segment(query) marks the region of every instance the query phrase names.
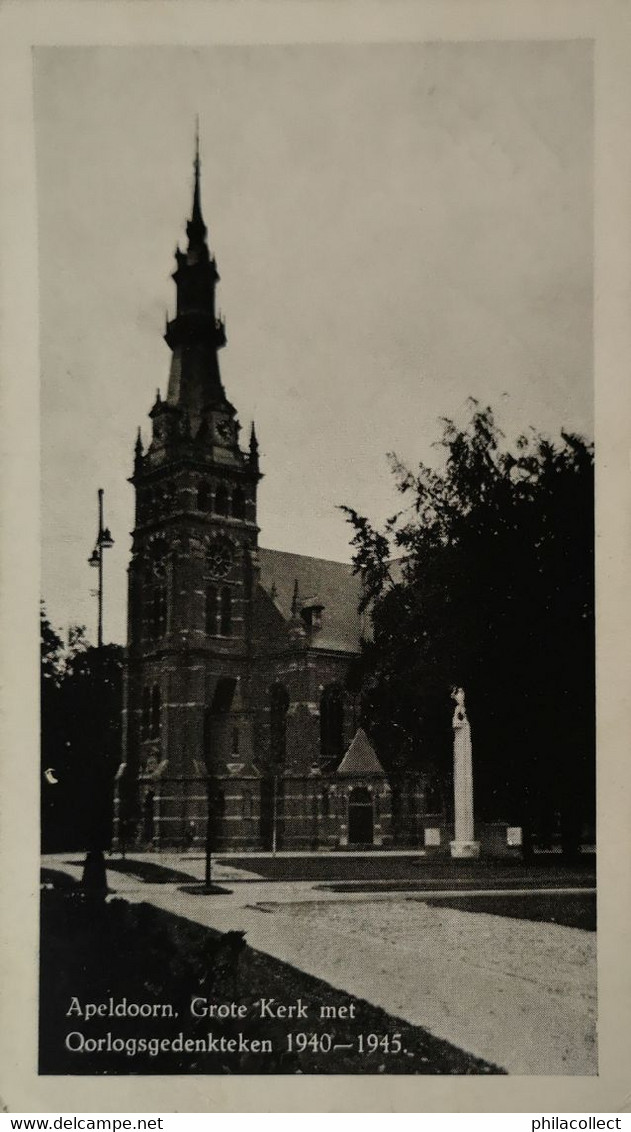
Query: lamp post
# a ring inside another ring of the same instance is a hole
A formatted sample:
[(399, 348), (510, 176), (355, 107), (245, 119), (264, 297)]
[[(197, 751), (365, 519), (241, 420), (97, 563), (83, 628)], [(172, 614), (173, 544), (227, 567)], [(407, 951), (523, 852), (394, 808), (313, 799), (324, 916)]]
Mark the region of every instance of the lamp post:
[(210, 768), (207, 768), (207, 776), (206, 780), (207, 792), (207, 814), (205, 848), (205, 875), (204, 888), (207, 893), (212, 892), (212, 884), (211, 867), (213, 843), (213, 826), (214, 816), (212, 779), (211, 777)]
[[(103, 849), (102, 817), (104, 801), (102, 793), (104, 783), (102, 773), (97, 775), (92, 784), (92, 797), (91, 830), (82, 879), (82, 887), (95, 897), (103, 897), (107, 891), (107, 882)], [(99, 661), (97, 670), (103, 678), (103, 552), (114, 545), (114, 541), (108, 528), (103, 526), (103, 489), (98, 489), (98, 529), (95, 547), (88, 561), (90, 566), (98, 569), (98, 587), (97, 591), (98, 605), (97, 657)]]
[(98, 603), (98, 619), (97, 642), (98, 648), (102, 648), (103, 642), (103, 551), (114, 546), (114, 541), (108, 528), (103, 526), (103, 503), (104, 489), (98, 489), (98, 532), (95, 547), (88, 561), (90, 566), (98, 569), (98, 587), (97, 591)]
[(275, 857), (277, 848), (277, 831), (278, 809), (278, 778), (275, 767), (275, 772), (273, 778), (272, 816), (272, 852)]

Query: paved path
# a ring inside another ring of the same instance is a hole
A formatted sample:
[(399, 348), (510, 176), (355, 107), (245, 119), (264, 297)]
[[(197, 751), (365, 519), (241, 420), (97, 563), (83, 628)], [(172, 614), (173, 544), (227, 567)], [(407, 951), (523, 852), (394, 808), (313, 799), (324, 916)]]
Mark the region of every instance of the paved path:
[[(130, 900), (142, 900), (220, 931), (243, 929), (250, 945), (377, 1006), (515, 1074), (580, 1075), (597, 1073), (595, 1045), (596, 987), (595, 934), (563, 926), (434, 907), (424, 902), (419, 892), (339, 892), (305, 881), (266, 881), (226, 863), (214, 867), (214, 879), (220, 883), (239, 878), (230, 895), (196, 895), (182, 890), (181, 883), (149, 884), (132, 875), (110, 870), (110, 884)], [(160, 856), (159, 863), (190, 874), (193, 882), (203, 878), (203, 860)], [(82, 867), (58, 856), (46, 858), (44, 864), (78, 878)], [(456, 895), (453, 890), (431, 891), (431, 897)], [(473, 895), (468, 885), (462, 895)]]

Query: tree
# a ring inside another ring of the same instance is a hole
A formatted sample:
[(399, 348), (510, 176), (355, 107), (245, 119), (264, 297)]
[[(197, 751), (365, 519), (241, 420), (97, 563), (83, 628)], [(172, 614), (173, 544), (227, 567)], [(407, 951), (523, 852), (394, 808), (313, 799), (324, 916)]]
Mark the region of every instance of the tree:
[(44, 602), (40, 601), (40, 647), (41, 679), (42, 689), (49, 681), (56, 685), (62, 672), (64, 644), (61, 638), (51, 625), (46, 613)]
[(593, 447), (582, 438), (563, 432), (556, 444), (536, 433), (518, 438), (513, 452), (506, 449), (491, 410), (471, 401), (471, 419), (464, 428), (444, 419), (440, 444), (446, 459), (439, 470), (423, 464), (413, 473), (391, 456), (398, 489), (408, 505), (379, 531), (350, 507), (344, 509), (354, 529), (355, 566), (365, 583), (364, 605), (372, 608), (373, 640), (365, 643), (351, 678), (362, 690), (364, 724), (373, 733), (391, 766), (423, 764), (448, 779), (451, 764), (450, 689), (455, 683), (465, 687), (473, 734), (477, 810), (481, 818), (510, 820), (545, 840), (560, 817), (565, 852), (576, 851), (583, 826), (594, 822), (594, 587), (593, 564)]
[(42, 818), (42, 847), (49, 851), (107, 847), (111, 840), (112, 794), (113, 779), (120, 762), (121, 736), (123, 649), (117, 645), (105, 645), (99, 649), (89, 645), (83, 628), (75, 626), (70, 630), (68, 647), (51, 626), (42, 604), (41, 617), (42, 692), (41, 697)]

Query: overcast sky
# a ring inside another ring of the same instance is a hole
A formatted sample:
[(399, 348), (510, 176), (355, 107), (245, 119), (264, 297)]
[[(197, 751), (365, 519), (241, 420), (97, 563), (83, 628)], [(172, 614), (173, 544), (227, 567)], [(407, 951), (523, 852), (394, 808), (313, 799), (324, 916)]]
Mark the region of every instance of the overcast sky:
[(190, 211), (195, 114), (200, 114), (203, 208), (221, 277), (218, 302), (227, 320), (228, 345), (221, 355), (223, 382), (245, 429), (256, 419), (264, 478), (258, 492), (261, 545), (347, 560), (349, 531), (335, 505), (347, 502), (379, 521), (397, 505), (385, 453), (393, 449), (405, 462), (436, 461), (440, 416), (462, 417), (469, 394), (492, 406), (510, 440), (531, 426), (556, 436), (562, 426), (592, 436), (592, 68), (588, 42), (178, 48), (48, 48), (35, 51), (36, 134), (39, 208), (42, 404), (43, 532), (42, 591), (54, 625), (84, 622), (95, 636), (94, 572), (86, 565), (95, 538), (97, 488), (106, 491), (106, 520), (117, 542), (106, 558), (106, 639), (125, 640), (126, 569), (133, 518), (131, 468), (136, 428), (149, 435), (147, 415), (158, 387), (166, 389), (170, 353), (162, 339), (166, 309), (174, 311), (173, 252)]

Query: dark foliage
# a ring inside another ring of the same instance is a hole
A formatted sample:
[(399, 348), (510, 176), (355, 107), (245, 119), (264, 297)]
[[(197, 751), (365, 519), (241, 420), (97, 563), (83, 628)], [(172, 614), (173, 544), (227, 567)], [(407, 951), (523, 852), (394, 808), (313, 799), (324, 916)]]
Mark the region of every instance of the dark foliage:
[(350, 508), (344, 509), (354, 529), (355, 567), (364, 579), (374, 630), (351, 674), (354, 687), (361, 686), (364, 722), (391, 769), (420, 766), (441, 781), (448, 799), (451, 762), (450, 689), (455, 683), (465, 687), (473, 738), (476, 808), (480, 818), (506, 820), (524, 826), (527, 847), (533, 833), (545, 845), (559, 829), (566, 853), (575, 852), (583, 830), (594, 826), (594, 689), (593, 448), (584, 439), (564, 432), (556, 444), (536, 434), (518, 439), (514, 452), (506, 449), (490, 408), (483, 409), (473, 400), (470, 422), (463, 428), (445, 419), (440, 444), (446, 458), (440, 470), (422, 464), (414, 474), (392, 457), (393, 471), (407, 508), (389, 520), (383, 533), (375, 532), (368, 521)]
[(42, 849), (47, 851), (106, 848), (111, 841), (112, 797), (113, 779), (121, 759), (121, 728), (123, 649), (116, 645), (104, 645), (100, 649), (90, 646), (81, 627), (71, 630), (68, 648), (51, 626), (42, 605), (41, 617), (41, 769)]

